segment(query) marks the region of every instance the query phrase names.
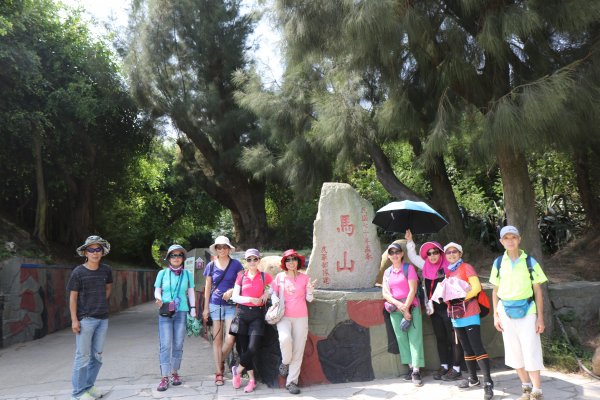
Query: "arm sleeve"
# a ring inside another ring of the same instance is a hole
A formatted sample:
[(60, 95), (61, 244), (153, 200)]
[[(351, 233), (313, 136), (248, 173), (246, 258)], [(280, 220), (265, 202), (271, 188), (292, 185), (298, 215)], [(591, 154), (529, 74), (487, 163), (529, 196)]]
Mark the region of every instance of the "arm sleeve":
[(468, 280), (471, 287), (471, 289), (466, 295), (465, 300), (467, 300), (476, 296), (481, 290), (481, 285), (479, 279), (477, 276), (478, 275), (468, 276)]
[(410, 262), (414, 265), (420, 269), (423, 269), (425, 262), (416, 252), (416, 246), (413, 240), (409, 242), (407, 242), (407, 251)]
[(247, 303), (250, 302), (251, 297), (245, 296), (240, 296), (241, 288), (240, 284), (236, 281), (236, 283), (234, 286), (233, 290), (233, 294), (231, 298), (234, 302), (239, 304), (243, 303)]
[(196, 302), (195, 301), (195, 292), (193, 288), (188, 288), (187, 294), (190, 307), (195, 307)]

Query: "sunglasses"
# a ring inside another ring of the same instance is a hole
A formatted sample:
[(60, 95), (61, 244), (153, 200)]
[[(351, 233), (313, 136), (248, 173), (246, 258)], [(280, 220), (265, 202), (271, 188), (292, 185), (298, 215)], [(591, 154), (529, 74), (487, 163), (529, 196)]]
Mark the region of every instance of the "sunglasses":
[(229, 246), (225, 245), (215, 245), (215, 249), (218, 250), (229, 249)]
[(300, 260), (296, 257), (288, 257), (286, 260), (286, 262), (298, 261)]
[(256, 262), (260, 260), (258, 258), (254, 258), (250, 257), (251, 258), (246, 258), (246, 261), (249, 262)]
[(400, 250), (391, 250), (387, 252), (389, 253), (387, 254), (392, 255), (400, 254), (403, 252)]
[(427, 252), (427, 256), (438, 255), (440, 254), (440, 251), (438, 250), (431, 250)]
[(176, 254), (171, 254), (170, 253), (169, 258), (184, 258), (184, 254), (178, 253)]
[(457, 250), (448, 250), (444, 253), (447, 255), (457, 254), (460, 252)]
[(99, 248), (86, 248), (86, 251), (90, 253), (94, 253), (99, 252), (97, 253), (103, 252), (103, 248), (101, 247), (97, 247)]

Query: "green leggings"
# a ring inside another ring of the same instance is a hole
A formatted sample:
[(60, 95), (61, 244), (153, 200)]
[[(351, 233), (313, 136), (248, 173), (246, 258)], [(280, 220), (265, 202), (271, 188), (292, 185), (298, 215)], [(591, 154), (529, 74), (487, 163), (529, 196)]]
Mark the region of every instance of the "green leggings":
[(420, 367), (418, 368), (425, 367), (423, 341), (422, 316), (420, 307), (414, 307), (411, 313), (412, 317), (411, 326), (407, 332), (403, 332), (400, 328), (400, 324), (402, 319), (402, 313), (398, 312), (391, 313), (391, 321), (398, 344), (400, 352), (400, 359), (402, 364), (408, 364), (413, 367)]

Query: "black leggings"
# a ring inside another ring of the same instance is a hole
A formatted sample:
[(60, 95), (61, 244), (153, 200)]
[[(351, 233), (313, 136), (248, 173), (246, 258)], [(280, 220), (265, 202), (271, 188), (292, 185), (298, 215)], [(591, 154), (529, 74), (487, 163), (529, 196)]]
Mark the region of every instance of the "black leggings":
[(483, 345), (481, 337), (481, 330), (480, 325), (472, 325), (460, 328), (455, 328), (456, 332), (464, 350), (464, 357), (471, 377), (477, 380), (476, 368), (478, 363), (484, 375), (484, 381), (488, 382), (492, 382), (490, 371), (489, 357)]
[(248, 335), (242, 334), (237, 336), (237, 340), (239, 343), (241, 352), (240, 355), (240, 363), (245, 369), (250, 370), (254, 370), (253, 359), (260, 345), (261, 340), (263, 336), (255, 335)]
[(434, 302), (434, 306), (435, 312), (430, 317), (434, 334), (436, 339), (438, 355), (440, 360), (440, 364), (447, 364), (449, 368), (453, 366), (459, 366), (462, 364), (463, 356), (463, 350), (461, 344), (456, 342), (454, 331), (450, 318), (448, 317), (445, 304), (439, 304)]

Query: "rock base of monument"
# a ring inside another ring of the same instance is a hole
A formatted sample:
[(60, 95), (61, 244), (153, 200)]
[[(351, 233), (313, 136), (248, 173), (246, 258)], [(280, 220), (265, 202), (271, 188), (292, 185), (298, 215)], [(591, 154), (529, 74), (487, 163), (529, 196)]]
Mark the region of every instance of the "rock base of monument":
[[(300, 378), (300, 385), (367, 381), (375, 379), (402, 376), (407, 370), (407, 366), (401, 365), (394, 337), (388, 334), (384, 317), (383, 300), (380, 287), (366, 290), (316, 290), (313, 302), (309, 304), (309, 333)], [(439, 360), (435, 338), (429, 317), (424, 316), (423, 321), (424, 342), (426, 369), (432, 371), (439, 369)], [(491, 316), (482, 319), (482, 337), (487, 350), (491, 357), (503, 356), (502, 338), (500, 333), (495, 330)], [(488, 287), (488, 295), (491, 296), (491, 291)]]

